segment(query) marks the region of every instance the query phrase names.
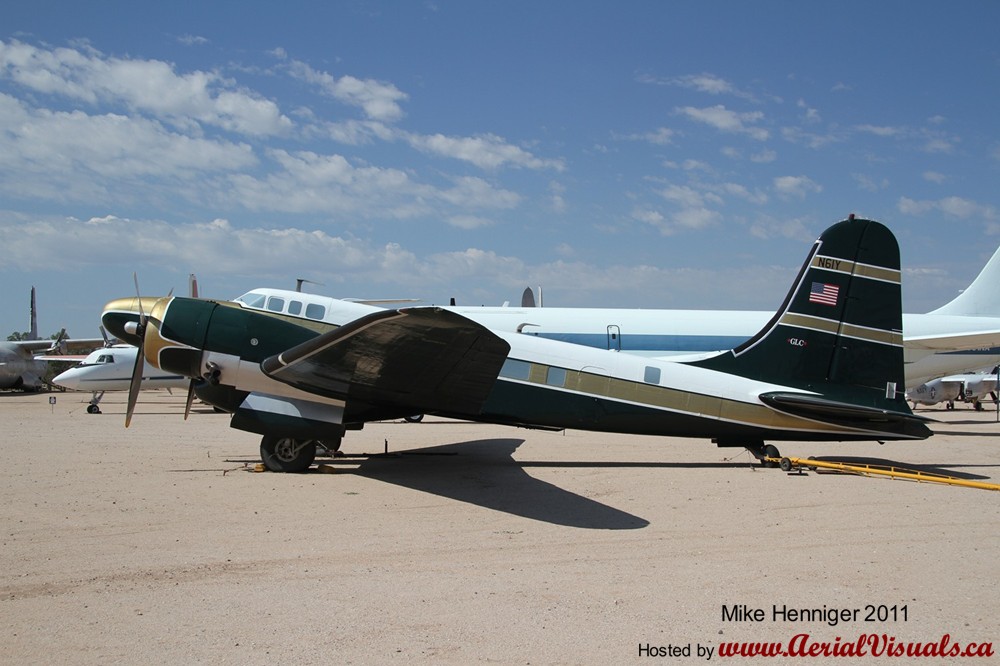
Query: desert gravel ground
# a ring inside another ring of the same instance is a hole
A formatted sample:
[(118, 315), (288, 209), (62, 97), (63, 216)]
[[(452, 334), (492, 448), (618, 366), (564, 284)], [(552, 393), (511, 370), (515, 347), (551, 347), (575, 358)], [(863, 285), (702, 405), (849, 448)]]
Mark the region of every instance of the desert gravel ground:
[[(447, 663), (584, 664), (699, 661), (728, 641), (786, 642), (798, 633), (834, 644), (852, 642), (861, 634), (884, 634), (902, 642), (996, 642), (1000, 652), (1000, 492), (817, 472), (799, 474), (758, 468), (742, 450), (717, 448), (708, 441), (528, 430), (428, 419), (420, 424), (386, 421), (347, 435), (342, 458), (324, 460), (307, 475), (256, 473), (258, 437), (228, 428), (228, 417), (200, 408), (183, 422), (183, 396), (144, 391), (131, 428), (123, 429), (125, 395), (107, 394), (101, 415), (86, 414), (86, 393), (0, 394), (3, 461), (0, 588), (2, 663), (151, 664)], [(882, 462), (1000, 484), (1000, 428), (995, 413), (928, 409), (937, 436), (923, 442), (853, 443), (782, 443), (783, 455)], [(856, 619), (836, 623), (775, 619), (773, 608), (858, 610)], [(910, 663), (903, 659), (757, 659), (766, 663)], [(743, 606), (764, 611), (761, 622), (732, 617)], [(926, 663), (998, 663), (992, 659), (930, 659)], [(864, 622), (867, 605), (889, 617)]]

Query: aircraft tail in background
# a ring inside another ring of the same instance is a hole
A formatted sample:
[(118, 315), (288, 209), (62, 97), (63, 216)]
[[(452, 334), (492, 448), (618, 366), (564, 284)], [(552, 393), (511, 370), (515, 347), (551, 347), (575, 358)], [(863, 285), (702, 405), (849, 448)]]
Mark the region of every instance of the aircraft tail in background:
[(1000, 249), (999, 247), (972, 284), (951, 301), (928, 314), (940, 315), (975, 316), (1000, 317)]

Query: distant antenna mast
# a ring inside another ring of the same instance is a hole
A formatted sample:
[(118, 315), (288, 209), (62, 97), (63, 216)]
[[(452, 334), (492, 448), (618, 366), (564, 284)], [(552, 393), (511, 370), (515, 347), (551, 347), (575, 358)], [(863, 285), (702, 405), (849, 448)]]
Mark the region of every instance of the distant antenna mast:
[(28, 340), (38, 340), (37, 314), (36, 307), (36, 296), (35, 287), (32, 285), (30, 293), (30, 319)]

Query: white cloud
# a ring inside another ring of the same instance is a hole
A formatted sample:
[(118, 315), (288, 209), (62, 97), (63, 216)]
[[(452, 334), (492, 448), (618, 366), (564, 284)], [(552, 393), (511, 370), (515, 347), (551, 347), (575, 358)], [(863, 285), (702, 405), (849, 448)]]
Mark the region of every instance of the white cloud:
[(887, 179), (876, 180), (875, 178), (864, 174), (855, 173), (851, 175), (861, 189), (871, 192), (876, 192), (888, 188), (889, 184)]
[(926, 152), (934, 154), (948, 154), (954, 151), (953, 141), (940, 137), (933, 137), (926, 140), (922, 147), (922, 149)]
[(709, 73), (702, 73), (700, 74), (683, 76), (672, 80), (677, 85), (693, 89), (702, 92), (710, 94), (730, 94), (736, 92), (731, 83), (721, 78)]
[(923, 179), (929, 182), (933, 182), (939, 184), (943, 183), (948, 179), (945, 175), (938, 172), (932, 171), (925, 171), (922, 175)]
[(636, 208), (631, 212), (631, 217), (636, 220), (650, 225), (659, 227), (665, 220), (664, 216), (658, 211), (647, 208)]
[(426, 135), (403, 133), (403, 138), (413, 147), (421, 151), (468, 162), (483, 169), (495, 169), (505, 166), (521, 167), (532, 169), (552, 169), (556, 171), (563, 171), (565, 167), (561, 160), (541, 159), (518, 147), (508, 143), (501, 137), (490, 134), (472, 137), (453, 137), (440, 134)]
[(694, 121), (709, 125), (722, 132), (744, 134), (756, 140), (766, 140), (769, 136), (768, 130), (752, 125), (763, 119), (763, 112), (747, 112), (741, 113), (730, 110), (721, 104), (712, 107), (700, 108), (687, 106), (676, 109), (677, 113), (685, 116)]
[(814, 193), (818, 193), (822, 191), (822, 187), (806, 176), (784, 176), (773, 179), (773, 186), (778, 195), (783, 198), (804, 198), (807, 194)]
[(100, 103), (120, 104), (133, 111), (150, 114), (163, 121), (189, 129), (196, 122), (251, 136), (266, 136), (286, 133), (292, 126), (291, 120), (282, 114), (275, 103), (244, 90), (234, 89), (233, 84), (217, 73), (197, 71), (182, 75), (175, 72), (173, 65), (160, 61), (108, 57), (93, 49), (60, 48), (48, 50), (15, 41), (0, 43), (0, 75), (38, 93), (59, 96), (93, 105)]
[(549, 192), (549, 201), (551, 209), (559, 213), (565, 212), (567, 208), (567, 204), (565, 199), (566, 187), (560, 183), (555, 181), (551, 181), (548, 188)]
[(820, 115), (817, 109), (808, 106), (804, 100), (800, 99), (797, 102), (797, 107), (804, 110), (804, 116), (803, 120), (808, 123), (816, 123), (821, 121)]
[(922, 215), (932, 211), (937, 211), (949, 217), (961, 219), (978, 218), (990, 221), (998, 220), (997, 210), (992, 206), (979, 203), (962, 197), (953, 196), (935, 200), (914, 200), (902, 196), (896, 206), (901, 213), (912, 215)]
[(151, 188), (166, 179), (187, 183), (182, 191), (190, 194), (190, 182), (212, 173), (248, 169), (258, 163), (249, 145), (189, 136), (169, 131), (155, 120), (112, 114), (92, 116), (80, 111), (64, 112), (30, 109), (14, 98), (0, 94), (0, 174), (0, 190), (21, 197), (27, 196), (63, 200), (85, 200), (93, 196), (105, 201), (120, 201), (127, 197), (148, 196)]
[(205, 37), (188, 34), (178, 36), (177, 41), (186, 46), (200, 46), (208, 44), (209, 40)]
[(450, 225), (457, 228), (470, 230), (490, 226), (494, 223), (490, 219), (468, 215), (457, 215), (448, 218), (447, 221)]
[[(328, 73), (317, 70), (305, 63), (297, 60), (287, 60), (288, 72), (295, 78), (317, 86), (325, 94), (345, 104), (361, 108), (367, 118), (385, 122), (395, 122), (402, 118), (404, 114), (400, 104), (408, 99), (408, 95), (390, 83), (369, 79), (361, 79), (348, 75), (338, 78)], [(275, 55), (284, 56), (284, 51), (277, 51)]]
[(860, 132), (882, 137), (891, 137), (900, 135), (905, 131), (901, 128), (888, 126), (878, 126), (866, 124), (856, 126), (856, 129)]
[(836, 142), (843, 141), (842, 137), (832, 133), (820, 134), (812, 132), (808, 132), (798, 127), (786, 127), (781, 130), (782, 137), (786, 140), (792, 143), (804, 145), (810, 148), (817, 149)]
[(664, 127), (660, 127), (652, 131), (644, 133), (626, 135), (620, 138), (635, 141), (644, 141), (654, 145), (668, 145), (672, 143), (676, 133), (674, 130)]
[(763, 239), (782, 238), (787, 238), (807, 243), (815, 239), (814, 233), (810, 231), (808, 222), (802, 218), (779, 219), (766, 215), (759, 215), (750, 226), (750, 232), (752, 236)]

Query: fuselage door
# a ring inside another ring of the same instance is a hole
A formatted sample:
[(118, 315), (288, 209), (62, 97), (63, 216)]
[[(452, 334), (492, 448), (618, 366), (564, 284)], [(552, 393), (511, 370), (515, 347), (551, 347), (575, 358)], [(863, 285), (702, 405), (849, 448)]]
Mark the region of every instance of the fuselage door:
[(607, 325), (607, 348), (610, 350), (621, 351), (621, 335), (619, 326), (615, 325)]

